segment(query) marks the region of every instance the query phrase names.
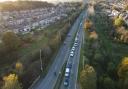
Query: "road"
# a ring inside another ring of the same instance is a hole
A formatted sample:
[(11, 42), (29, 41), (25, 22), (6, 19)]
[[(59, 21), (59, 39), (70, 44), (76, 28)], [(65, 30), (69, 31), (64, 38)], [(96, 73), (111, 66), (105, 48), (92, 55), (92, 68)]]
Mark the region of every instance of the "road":
[[(46, 77), (42, 79), (42, 78), (39, 79), (36, 84), (31, 87), (30, 89), (53, 89), (56, 83), (57, 79), (59, 75), (59, 73), (61, 70), (63, 65), (66, 61), (68, 59), (68, 55), (70, 52), (71, 47), (70, 49), (73, 40), (73, 36), (74, 37), (76, 32), (77, 32), (79, 25), (79, 24), (81, 21), (83, 17), (84, 13), (84, 10), (77, 19), (70, 30), (68, 34), (68, 35), (70, 34), (71, 36), (67, 36), (64, 42), (66, 42), (66, 45), (63, 44), (63, 46), (62, 44), (55, 59), (48, 72), (46, 76), (44, 76)], [(55, 77), (54, 72), (56, 72), (56, 76)]]
[(84, 19), (85, 19), (87, 15), (86, 12), (84, 12), (83, 19), (80, 24), (79, 27), (78, 31), (79, 29), (78, 35), (79, 33), (79, 39), (78, 37), (79, 41), (78, 43), (79, 43), (78, 47), (76, 47), (75, 52), (75, 53), (74, 57), (71, 57), (67, 60), (70, 60), (68, 61), (72, 63), (71, 73), (69, 82), (69, 86), (67, 87), (65, 87), (63, 83), (64, 83), (64, 79), (60, 87), (60, 89), (76, 89), (77, 82), (78, 70), (79, 65), (80, 53), (81, 46), (83, 41), (84, 33), (83, 27), (84, 23)]

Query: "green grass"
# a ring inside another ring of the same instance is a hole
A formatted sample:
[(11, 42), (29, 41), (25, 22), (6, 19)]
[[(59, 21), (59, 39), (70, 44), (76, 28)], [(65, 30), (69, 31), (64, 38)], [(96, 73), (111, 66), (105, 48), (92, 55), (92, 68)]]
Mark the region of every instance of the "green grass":
[(77, 79), (79, 83), (80, 80), (80, 74), (83, 68), (83, 59), (84, 53), (83, 55), (84, 50), (83, 47), (81, 47), (80, 56), (79, 66), (78, 71), (78, 78)]

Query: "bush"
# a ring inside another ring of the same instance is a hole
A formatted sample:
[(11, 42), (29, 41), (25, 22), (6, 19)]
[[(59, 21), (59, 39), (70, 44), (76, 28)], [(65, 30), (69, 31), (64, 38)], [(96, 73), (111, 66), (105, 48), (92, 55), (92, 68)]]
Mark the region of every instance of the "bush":
[(96, 77), (96, 73), (93, 67), (88, 65), (85, 65), (85, 69), (81, 71), (83, 72), (80, 73), (80, 82), (82, 89), (96, 89), (96, 82), (97, 78)]
[(11, 52), (13, 51), (17, 51), (20, 47), (21, 45), (21, 41), (19, 37), (14, 33), (10, 31), (6, 32), (5, 32), (2, 37), (2, 41), (6, 49)]

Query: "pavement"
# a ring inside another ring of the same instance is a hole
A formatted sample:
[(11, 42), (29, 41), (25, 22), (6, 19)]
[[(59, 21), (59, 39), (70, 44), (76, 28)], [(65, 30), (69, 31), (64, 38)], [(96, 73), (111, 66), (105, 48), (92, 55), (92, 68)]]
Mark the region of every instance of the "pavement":
[(79, 29), (78, 27), (79, 32), (78, 30), (79, 38), (78, 37), (79, 41), (78, 44), (79, 42), (78, 48), (77, 46), (75, 50), (75, 54), (72, 58), (71, 56), (69, 60), (68, 58), (69, 62), (72, 62), (71, 75), (70, 73), (69, 86), (67, 87), (65, 87), (63, 83), (64, 83), (64, 79), (60, 87), (60, 89), (77, 89), (77, 83), (78, 69), (79, 65), (80, 53), (81, 46), (83, 42), (84, 33), (83, 35), (84, 31), (83, 29), (84, 21), (87, 15), (85, 11), (83, 12), (84, 14), (83, 15), (83, 19), (82, 20), (79, 24)]
[[(83, 11), (77, 19), (70, 30), (64, 42), (65, 44), (66, 42), (66, 45), (62, 44), (55, 59), (48, 72), (46, 76), (44, 77), (46, 78), (41, 78), (35, 83), (36, 84), (32, 86), (28, 89), (54, 89), (54, 87), (56, 83), (58, 77), (60, 73), (59, 72), (61, 71), (62, 67), (68, 58), (70, 53), (71, 45), (76, 32), (77, 32), (80, 23), (83, 18), (84, 13), (85, 14), (84, 12), (86, 11)], [(56, 72), (56, 77), (54, 73)], [(73, 89), (72, 87), (71, 89)], [(69, 36), (70, 35), (72, 36)]]

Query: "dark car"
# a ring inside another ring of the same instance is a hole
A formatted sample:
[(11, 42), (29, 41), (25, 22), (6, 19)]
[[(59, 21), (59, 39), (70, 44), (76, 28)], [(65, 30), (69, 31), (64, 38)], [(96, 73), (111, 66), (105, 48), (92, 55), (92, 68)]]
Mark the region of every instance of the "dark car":
[(64, 82), (64, 86), (67, 87), (68, 87), (69, 83), (69, 78), (65, 78)]

